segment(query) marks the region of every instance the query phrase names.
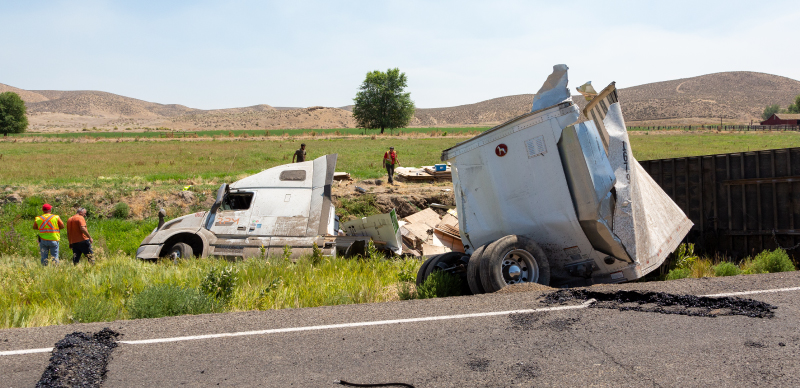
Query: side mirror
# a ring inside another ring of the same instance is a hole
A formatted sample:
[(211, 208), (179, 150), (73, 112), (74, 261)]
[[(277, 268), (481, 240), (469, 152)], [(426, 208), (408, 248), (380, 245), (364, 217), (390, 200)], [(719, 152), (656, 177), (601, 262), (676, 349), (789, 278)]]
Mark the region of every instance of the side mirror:
[(162, 226), (163, 226), (165, 222), (166, 212), (164, 208), (161, 208), (158, 213), (159, 222), (158, 225), (157, 230), (160, 230)]

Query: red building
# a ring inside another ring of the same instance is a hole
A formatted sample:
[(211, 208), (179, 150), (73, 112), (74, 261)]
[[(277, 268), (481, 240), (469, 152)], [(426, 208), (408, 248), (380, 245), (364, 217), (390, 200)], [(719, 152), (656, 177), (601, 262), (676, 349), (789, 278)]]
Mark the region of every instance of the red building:
[(761, 125), (785, 125), (796, 126), (800, 125), (800, 114), (775, 113), (765, 121), (761, 121)]

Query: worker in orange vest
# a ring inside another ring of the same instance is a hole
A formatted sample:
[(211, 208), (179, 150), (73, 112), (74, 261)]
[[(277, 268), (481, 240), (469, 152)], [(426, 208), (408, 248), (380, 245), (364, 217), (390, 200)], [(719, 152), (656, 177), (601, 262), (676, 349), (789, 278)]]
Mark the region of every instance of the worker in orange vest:
[(393, 177), (395, 168), (398, 163), (397, 153), (395, 151), (393, 146), (388, 149), (390, 150), (384, 153), (383, 163), (387, 171), (388, 179), (389, 184), (393, 184)]
[(41, 264), (44, 266), (48, 265), (49, 255), (52, 254), (54, 264), (59, 264), (59, 252), (60, 230), (66, 227), (58, 215), (51, 214), (52, 205), (45, 203), (42, 207), (44, 214), (35, 218), (33, 228), (38, 231), (38, 238), (41, 256)]

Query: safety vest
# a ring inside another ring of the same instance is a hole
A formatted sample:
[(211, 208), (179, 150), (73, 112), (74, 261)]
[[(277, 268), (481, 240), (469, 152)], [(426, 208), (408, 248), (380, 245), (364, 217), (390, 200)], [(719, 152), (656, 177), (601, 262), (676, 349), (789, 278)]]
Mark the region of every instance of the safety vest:
[(39, 237), (43, 240), (54, 241), (60, 241), (60, 230), (58, 226), (59, 216), (47, 213), (40, 216), (36, 217), (35, 221), (37, 225)]

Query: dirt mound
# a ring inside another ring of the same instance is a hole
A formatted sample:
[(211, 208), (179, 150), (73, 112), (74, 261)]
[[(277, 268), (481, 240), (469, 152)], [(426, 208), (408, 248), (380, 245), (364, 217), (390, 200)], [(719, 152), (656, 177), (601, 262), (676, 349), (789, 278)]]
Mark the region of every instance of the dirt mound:
[(501, 294), (506, 293), (531, 292), (532, 291), (553, 291), (557, 289), (551, 287), (536, 283), (521, 283), (519, 284), (510, 285), (496, 292)]

